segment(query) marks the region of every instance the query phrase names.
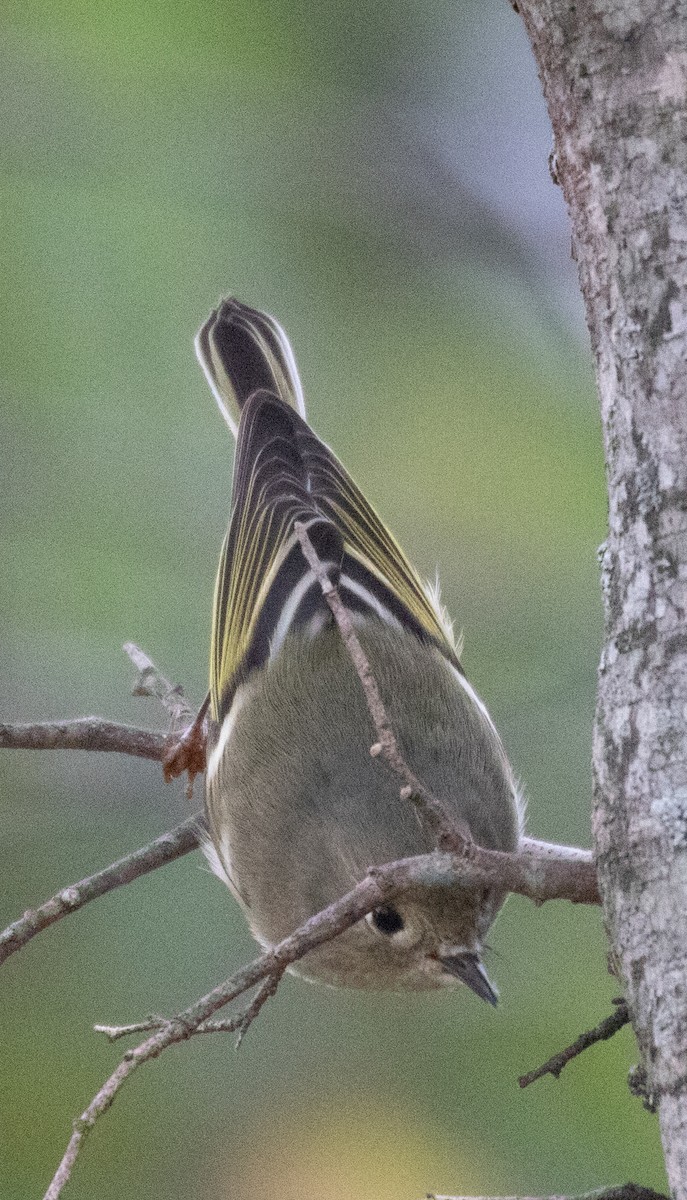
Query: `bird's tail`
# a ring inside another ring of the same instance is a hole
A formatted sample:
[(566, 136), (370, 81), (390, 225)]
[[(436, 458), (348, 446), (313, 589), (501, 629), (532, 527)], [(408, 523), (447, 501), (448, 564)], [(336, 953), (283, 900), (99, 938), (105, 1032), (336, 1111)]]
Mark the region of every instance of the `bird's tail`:
[(226, 298), (214, 309), (197, 334), (195, 345), (197, 357), (224, 418), (236, 438), (241, 410), (251, 395), (261, 389), (269, 390), (305, 418), (305, 405), (296, 362), (286, 334), (275, 319), (232, 298)]

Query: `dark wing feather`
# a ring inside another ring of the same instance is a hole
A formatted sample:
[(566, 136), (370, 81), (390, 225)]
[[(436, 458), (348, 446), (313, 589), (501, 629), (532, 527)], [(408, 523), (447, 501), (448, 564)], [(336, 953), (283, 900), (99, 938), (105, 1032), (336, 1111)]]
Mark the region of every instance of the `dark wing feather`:
[(268, 391), (255, 392), (243, 405), (239, 427), (231, 519), (220, 560), (215, 596), (211, 658), (211, 687), (215, 720), (225, 716), (237, 687), (253, 669), (263, 664), (286, 630), (311, 618), (325, 604), (294, 533), (294, 522), (302, 521), (348, 606), (411, 628), (418, 637), (433, 641), (452, 662), (459, 666), (453, 645), (419, 578), (398, 545), (338, 460), (294, 410)]
[(274, 318), (233, 298), (224, 298), (211, 313), (199, 331), (195, 341), (198, 360), (225, 419), (236, 437), (243, 405), (252, 394), (261, 389), (271, 391), (305, 417), (305, 407), (301, 385), (292, 349), (284, 331)]

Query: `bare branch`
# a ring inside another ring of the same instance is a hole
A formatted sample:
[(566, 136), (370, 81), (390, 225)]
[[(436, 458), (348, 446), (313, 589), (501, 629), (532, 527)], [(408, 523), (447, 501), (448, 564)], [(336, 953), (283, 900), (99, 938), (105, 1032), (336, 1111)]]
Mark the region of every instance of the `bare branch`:
[(425, 1200), (669, 1200), (667, 1196), (633, 1183), (595, 1190), (590, 1192), (568, 1197), (561, 1196), (543, 1197), (473, 1197), (440, 1195), (435, 1193), (428, 1193)]
[[(82, 1145), (99, 1117), (110, 1107), (123, 1084), (138, 1067), (159, 1056), (166, 1047), (189, 1038), (201, 1023), (226, 1004), (268, 977), (278, 980), (287, 966), (318, 945), (340, 933), (393, 894), (393, 885), (387, 880), (380, 880), (377, 873), (368, 874), (353, 891), (320, 913), (270, 951), (239, 971), (231, 978), (169, 1021), (151, 1037), (127, 1053), (116, 1069), (74, 1124), (74, 1131), (62, 1160), (45, 1196), (45, 1200), (57, 1200), (69, 1179)], [(241, 1029), (252, 1006), (237, 1016), (235, 1029)], [(393, 867), (387, 869), (388, 879), (393, 878)], [(263, 1000), (267, 998), (267, 990), (262, 990)], [(403, 872), (402, 863), (396, 866)]]
[(195, 815), (146, 846), (118, 860), (101, 871), (63, 889), (36, 909), (30, 909), (0, 934), (0, 963), (22, 947), (38, 933), (66, 915), (76, 911), (90, 901), (196, 849), (199, 843), (199, 832), (202, 827), (202, 816)]
[[(505, 885), (539, 903), (549, 899), (566, 899), (576, 903), (599, 903), (595, 869), (590, 851), (524, 838), (520, 856), (500, 855), (471, 846), (472, 870), (463, 855), (455, 869), (462, 879), (490, 880), (496, 871)], [(76, 911), (89, 901), (197, 848), (202, 819), (199, 814), (142, 848), (126, 856), (95, 874), (65, 888), (37, 908), (29, 910), (0, 934), (0, 963), (54, 922)], [(19, 725), (0, 725), (0, 748), (97, 750), (119, 752), (161, 761), (169, 751), (170, 739), (163, 734), (105, 721), (95, 716), (65, 721)], [(139, 651), (146, 663), (151, 661)]]
[(518, 1081), (521, 1088), (525, 1088), (538, 1079), (548, 1074), (558, 1079), (562, 1071), (567, 1064), (597, 1042), (610, 1039), (625, 1025), (631, 1022), (627, 1004), (623, 997), (615, 1000), (616, 1010), (604, 1019), (594, 1028), (585, 1032), (572, 1044), (556, 1054), (539, 1067), (520, 1077)]
[(194, 720), (196, 713), (185, 697), (181, 685), (173, 685), (160, 671), (145, 652), (133, 642), (124, 643), (123, 649), (139, 672), (137, 680), (132, 690), (132, 695), (156, 698), (169, 713), (172, 720), (172, 728), (175, 729)]
[(248, 1030), (266, 1002), (275, 994), (286, 967), (284, 965), (275, 969), (261, 984), (251, 1002), (242, 1014), (237, 1029), (238, 1034), (234, 1048), (238, 1050)]
[(0, 749), (54, 750), (59, 749), (112, 752), (116, 752), (157, 761), (161, 761), (169, 746), (169, 738), (164, 734), (113, 722), (94, 716), (57, 721), (19, 724), (0, 724)]
[[(379, 752), (402, 781), (401, 795), (414, 800), (422, 816), (430, 819), (442, 846), (450, 846), (454, 853), (437, 852), (375, 868), (346, 896), (311, 919), (295, 933), (173, 1019), (154, 1017), (131, 1026), (96, 1026), (112, 1040), (135, 1033), (152, 1032), (152, 1036), (127, 1054), (78, 1120), (62, 1161), (46, 1195), (46, 1200), (57, 1200), (69, 1178), (81, 1147), (98, 1117), (108, 1109), (125, 1081), (137, 1067), (159, 1055), (168, 1046), (201, 1032), (238, 1031), (238, 1044), (268, 998), (273, 995), (286, 968), (316, 946), (338, 935), (366, 914), (411, 886), (481, 885), (497, 878), (502, 886), (538, 901), (563, 897), (578, 902), (599, 903), (595, 869), (589, 852), (557, 847), (528, 838), (518, 855), (483, 850), (454, 828), (443, 808), (413, 775), (402, 758), (370, 668), (338, 595), (325, 577), (320, 581), (360, 676), (379, 740)], [(29, 941), (39, 931), (98, 896), (198, 847), (200, 820), (196, 816), (154, 842), (57, 894), (36, 910), (31, 910), (0, 935), (0, 962)], [(168, 754), (169, 738), (90, 718), (24, 727), (3, 727), (1, 744), (28, 747), (105, 748), (145, 755), (159, 759)], [(188, 718), (192, 712), (139, 648), (128, 645), (127, 650), (143, 674), (137, 693), (155, 695), (172, 711), (174, 721)], [(208, 1020), (214, 1012), (259, 983), (251, 1003), (241, 1012), (222, 1022)], [(202, 736), (205, 705), (193, 722), (194, 735)], [(312, 553), (319, 573), (323, 570), (302, 527), (299, 533)]]
[(561, 862), (564, 861), (571, 864), (582, 864), (588, 867), (594, 867), (593, 852), (588, 849), (564, 846), (559, 844), (528, 837), (523, 837), (520, 844), (522, 849), (531, 853), (543, 859), (549, 859)]
[(542, 890), (549, 891), (542, 879), (551, 868), (561, 884), (564, 875), (566, 896), (576, 902), (599, 903), (596, 875), (589, 852), (579, 852), (565, 863), (552, 857), (553, 846), (527, 839), (528, 851), (523, 857), (483, 850), (474, 843), (466, 826), (457, 827), (442, 805), (414, 775), (402, 756), (370, 665), (355, 631), (349, 614), (316, 551), (303, 524), (297, 521), (294, 526), (302, 551), (318, 582), (358, 674), (378, 739), (370, 751), (374, 755), (379, 754), (402, 782), (401, 796), (412, 801), (422, 817), (428, 820), (440, 848), (457, 854), (461, 862), (469, 861), (483, 873), (482, 878), (496, 878), (496, 858), (500, 859), (502, 870), (498, 875), (499, 882), (509, 890), (520, 891), (524, 885), (523, 868), (531, 870), (524, 894), (539, 900)]
[[(184, 773), (188, 773), (187, 799), (192, 800), (194, 778), (206, 769), (206, 716), (210, 699), (209, 692), (197, 713), (185, 698), (181, 685), (173, 685), (162, 674), (145, 652), (134, 643), (125, 643), (123, 648), (140, 673), (133, 689), (133, 695), (156, 697), (171, 715), (170, 737), (162, 760), (164, 782), (170, 782)], [(176, 736), (182, 727), (184, 731), (180, 736)]]
[[(57, 1200), (69, 1176), (84, 1140), (101, 1114), (108, 1110), (125, 1081), (140, 1066), (158, 1056), (168, 1046), (192, 1037), (214, 1012), (259, 983), (267, 981), (246, 1010), (224, 1028), (244, 1030), (276, 987), (285, 969), (315, 947), (339, 935), (372, 910), (387, 903), (410, 887), (454, 887), (457, 882), (479, 885), (497, 878), (508, 888), (541, 902), (547, 899), (560, 898), (559, 881), (573, 873), (570, 899), (598, 904), (598, 893), (586, 883), (581, 889), (580, 880), (590, 868), (584, 863), (557, 862), (548, 855), (538, 858), (532, 850), (514, 855), (475, 848), (475, 855), (468, 859), (439, 851), (370, 869), (366, 876), (349, 893), (313, 917), (283, 941), (181, 1013), (159, 1025), (157, 1017), (141, 1024), (140, 1030), (156, 1029), (152, 1036), (128, 1053), (77, 1121), (66, 1152), (44, 1200)], [(130, 1027), (104, 1027), (102, 1031), (117, 1037), (140, 1029)], [(201, 1032), (215, 1031), (210, 1023)]]
[[(22, 749), (45, 750), (63, 749), (108, 752), (116, 752), (163, 762), (176, 752), (180, 744), (173, 735), (138, 728), (92, 716), (58, 721), (17, 724), (6, 723), (0, 724), (0, 749)], [(207, 699), (197, 714), (185, 698), (180, 685), (174, 685), (166, 678), (142, 649), (133, 643), (126, 643), (123, 648), (140, 673), (132, 690), (134, 695), (156, 698), (171, 716), (174, 733), (181, 726), (191, 726), (185, 733), (198, 732), (207, 711)], [(198, 773), (203, 767), (195, 757), (193, 773)]]
[(468, 853), (473, 845), (470, 833), (464, 823), (459, 827), (449, 816), (444, 807), (425, 787), (409, 768), (401, 753), (369, 662), (355, 631), (350, 615), (318, 556), (304, 524), (296, 521), (294, 528), (304, 556), (320, 585), (324, 597), (331, 611), (360, 680), (378, 740), (371, 748), (370, 753), (375, 757), (379, 755), (402, 782), (401, 796), (414, 804), (421, 818), (429, 824), (440, 848), (464, 854)]
[[(142, 1021), (121, 1026), (113, 1026), (98, 1024), (93, 1026), (94, 1031), (105, 1035), (111, 1043), (126, 1037), (132, 1036), (139, 1033), (160, 1030), (168, 1024), (169, 1019), (161, 1015), (152, 1015)], [(231, 1033), (237, 1031), (237, 1021), (236, 1017), (203, 1021), (193, 1032), (193, 1036), (209, 1033)], [(265, 982), (271, 983), (273, 981), (269, 980)]]
[[(150, 1053), (146, 1059), (134, 1060), (137, 1051), (128, 1051), (118, 1068), (108, 1080), (82, 1115), (74, 1123), (74, 1130), (66, 1151), (45, 1195), (44, 1200), (57, 1200), (68, 1182), (84, 1141), (98, 1117), (109, 1108), (126, 1078), (143, 1061), (147, 1061), (160, 1053), (161, 1049), (154, 1053)], [(108, 1031), (106, 1027), (94, 1027), (99, 1031), (107, 1031), (112, 1041), (128, 1032), (137, 1032), (159, 1027), (163, 1034), (175, 1034), (180, 1032), (174, 1025), (183, 1023), (183, 1014), (171, 1021), (160, 1018), (117, 1030)], [(249, 1007), (222, 1023), (228, 1031), (239, 1032), (239, 1039), (245, 1022), (259, 995), (263, 992), (272, 994), (276, 987), (276, 982), (272, 988), (261, 988)], [(171, 1036), (168, 1044), (184, 1039), (183, 1031), (180, 1036)], [(191, 1028), (185, 1036), (201, 1031)]]
[[(178, 749), (180, 743), (172, 735), (138, 728), (92, 716), (58, 721), (18, 724), (0, 723), (0, 748), (44, 750), (63, 749), (108, 752), (116, 752), (163, 762)], [(140, 673), (132, 690), (134, 695), (157, 698), (171, 716), (173, 731), (190, 724), (184, 736), (201, 728), (207, 709), (207, 698), (197, 714), (185, 698), (181, 686), (171, 684), (142, 649), (133, 643), (126, 643), (123, 648)], [(194, 774), (203, 768), (196, 759)]]
[(455, 883), (480, 886), (497, 882), (506, 890), (525, 896), (539, 905), (551, 899), (565, 899), (573, 903), (599, 905), (600, 901), (596, 871), (593, 860), (567, 856), (568, 847), (564, 848), (564, 854), (559, 858), (540, 852), (534, 839), (524, 839), (524, 849), (514, 854), (493, 850), (487, 850), (473, 844), (469, 857), (446, 855), (447, 860), (453, 865)]
[[(110, 1042), (114, 1042), (124, 1037), (131, 1036), (139, 1033), (155, 1031), (164, 1028), (170, 1019), (160, 1015), (152, 1015), (142, 1021), (122, 1026), (110, 1026), (102, 1024), (95, 1024), (93, 1028), (95, 1032), (104, 1034)], [(196, 1032), (201, 1032), (200, 1026)]]

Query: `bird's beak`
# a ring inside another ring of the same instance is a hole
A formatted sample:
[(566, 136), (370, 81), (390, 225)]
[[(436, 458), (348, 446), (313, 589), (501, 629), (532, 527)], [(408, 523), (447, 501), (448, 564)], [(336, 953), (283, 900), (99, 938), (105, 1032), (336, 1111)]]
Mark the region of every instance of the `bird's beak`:
[(465, 984), (479, 997), (493, 1006), (497, 1006), (498, 998), (498, 993), (490, 981), (478, 955), (473, 952), (461, 952), (453, 954), (440, 955), (439, 959), (445, 971), (458, 978)]

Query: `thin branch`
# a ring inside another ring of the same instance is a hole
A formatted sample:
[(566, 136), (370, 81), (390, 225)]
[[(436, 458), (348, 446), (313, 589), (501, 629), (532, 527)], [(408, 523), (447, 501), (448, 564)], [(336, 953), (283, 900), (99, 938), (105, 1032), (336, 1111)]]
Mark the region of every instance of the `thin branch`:
[(478, 886), (496, 882), (507, 891), (525, 896), (538, 905), (553, 899), (565, 899), (573, 903), (597, 905), (601, 904), (595, 865), (591, 859), (569, 858), (564, 854), (559, 858), (539, 854), (533, 839), (524, 839), (526, 845), (520, 852), (512, 853), (484, 849), (476, 845), (471, 846), (469, 859), (459, 856), (445, 855), (451, 865), (455, 883)]
[[(170, 1019), (160, 1015), (153, 1015), (141, 1021), (123, 1026), (110, 1026), (102, 1024), (95, 1024), (93, 1028), (95, 1032), (104, 1034), (109, 1041), (113, 1043), (122, 1038), (140, 1033), (156, 1031), (165, 1027)], [(196, 1032), (201, 1032), (200, 1026)]]
[(173, 685), (162, 673), (143, 650), (134, 643), (129, 642), (124, 644), (123, 649), (137, 669), (139, 674), (132, 690), (132, 695), (156, 698), (169, 713), (172, 720), (172, 728), (175, 729), (194, 720), (196, 713), (185, 697), (181, 685)]
[(310, 540), (304, 523), (296, 522), (294, 528), (304, 556), (320, 586), (360, 680), (378, 741), (371, 747), (370, 753), (375, 757), (379, 755), (402, 782), (401, 796), (415, 804), (419, 814), (430, 826), (440, 848), (464, 854), (470, 853), (473, 843), (467, 826), (458, 824), (450, 818), (444, 807), (425, 787), (409, 768), (402, 756), (370, 664), (357, 636), (349, 613)]
[[(58, 721), (16, 724), (0, 723), (0, 749), (20, 749), (47, 750), (62, 749), (123, 753), (162, 762), (179, 744), (173, 735), (138, 728), (92, 716)], [(191, 724), (192, 731), (202, 723), (207, 709), (207, 699), (197, 714), (184, 696), (181, 685), (172, 685), (143, 650), (133, 643), (125, 643), (124, 650), (137, 669), (138, 677), (132, 689), (133, 695), (154, 698), (161, 703), (172, 719), (172, 730)], [(200, 769), (196, 764), (195, 773)]]
[(279, 984), (286, 968), (286, 964), (276, 966), (273, 972), (264, 979), (252, 1000), (241, 1016), (237, 1029), (238, 1036), (234, 1047), (238, 1050), (248, 1030), (266, 1002), (276, 993)]
[(592, 851), (584, 848), (564, 846), (559, 844), (528, 837), (522, 837), (520, 844), (521, 848), (543, 859), (549, 859), (557, 861), (565, 861), (571, 864), (579, 864), (589, 867), (594, 867), (594, 857)]
[[(271, 982), (258, 992), (251, 1005), (229, 1027), (244, 1030), (276, 986), (286, 968), (316, 947), (344, 932), (373, 909), (384, 905), (411, 887), (455, 887), (457, 882), (477, 886), (498, 877), (507, 888), (540, 901), (561, 897), (558, 890), (551, 891), (551, 884), (560, 882), (555, 873), (562, 866), (569, 870), (571, 864), (554, 862), (550, 857), (538, 860), (532, 852), (514, 855), (477, 849), (478, 853), (468, 860), (440, 851), (373, 868), (349, 893), (313, 917), (291, 935), (181, 1013), (162, 1024), (151, 1037), (129, 1052), (75, 1123), (74, 1132), (45, 1200), (57, 1200), (68, 1179), (83, 1142), (99, 1117), (109, 1108), (124, 1083), (138, 1067), (157, 1057), (170, 1045), (189, 1039), (217, 1010), (264, 980)], [(131, 1026), (120, 1034), (117, 1026), (111, 1030), (118, 1036), (139, 1031)], [(585, 902), (599, 903), (596, 895)], [(144, 1022), (141, 1027), (146, 1031), (152, 1022)], [(202, 1032), (211, 1032), (209, 1024)]]
[(625, 1025), (631, 1021), (626, 1001), (621, 998), (613, 1001), (616, 1006), (615, 1011), (605, 1018), (594, 1028), (585, 1032), (573, 1043), (552, 1057), (539, 1067), (520, 1077), (518, 1082), (521, 1088), (525, 1088), (538, 1079), (548, 1074), (557, 1079), (567, 1064), (597, 1042), (610, 1039)]
[(594, 1190), (590, 1192), (567, 1197), (562, 1196), (540, 1197), (474, 1197), (441, 1195), (434, 1193), (428, 1193), (425, 1200), (670, 1200), (663, 1194), (631, 1182), (626, 1184)]
[[(171, 715), (170, 737), (162, 759), (164, 780), (168, 783), (186, 772), (188, 776), (186, 795), (188, 800), (192, 800), (194, 778), (205, 770), (207, 737), (206, 730), (206, 716), (210, 700), (209, 692), (197, 714), (185, 698), (181, 685), (172, 685), (160, 671), (145, 652), (134, 643), (125, 643), (123, 648), (140, 673), (133, 689), (133, 695), (156, 697)], [(177, 737), (182, 726), (184, 731)]]
[(59, 721), (18, 724), (0, 724), (0, 749), (54, 750), (59, 749), (125, 753), (132, 756), (161, 761), (169, 747), (169, 738), (164, 734), (106, 720), (92, 716)]
[[(539, 902), (561, 897), (584, 903), (599, 903), (595, 869), (589, 853), (528, 840), (518, 854), (488, 851), (474, 845), (463, 832), (455, 829), (441, 806), (409, 770), (400, 753), (375, 680), (341, 600), (326, 577), (303, 528), (298, 533), (314, 557), (313, 566), (359, 673), (379, 741), (374, 748), (402, 781), (401, 796), (411, 798), (436, 831), (440, 844), (454, 853), (434, 853), (372, 869), (349, 894), (314, 917), (284, 941), (172, 1019), (152, 1018), (135, 1026), (99, 1028), (113, 1040), (131, 1033), (154, 1031), (151, 1036), (127, 1054), (78, 1119), (66, 1151), (46, 1195), (46, 1200), (57, 1200), (67, 1182), (83, 1142), (101, 1114), (109, 1108), (123, 1084), (137, 1067), (157, 1057), (166, 1047), (198, 1033), (225, 1030), (239, 1031), (239, 1042), (267, 999), (274, 994), (286, 968), (318, 945), (338, 935), (370, 911), (412, 886), (484, 885), (498, 878), (500, 885)], [(92, 899), (198, 847), (199, 819), (194, 817), (161, 838), (53, 897), (38, 909), (28, 912), (0, 935), (0, 962), (48, 925)], [(42, 726), (5, 728), (5, 745), (94, 748), (95, 744), (141, 754), (141, 732), (90, 718)], [(186, 704), (138, 647), (127, 645), (127, 650), (143, 675), (135, 692), (159, 698), (177, 721), (193, 715)], [(222, 1022), (209, 1021), (213, 1013), (257, 984), (262, 984), (244, 1011)], [(154, 758), (161, 758), (170, 741), (153, 734)], [(196, 731), (202, 730), (203, 708), (193, 723)]]
[(101, 871), (63, 889), (36, 909), (30, 909), (0, 934), (0, 963), (22, 947), (38, 933), (66, 915), (76, 911), (92, 900), (188, 853), (198, 847), (202, 816), (195, 815), (147, 845), (118, 860)]
[(381, 757), (402, 782), (401, 798), (412, 800), (421, 816), (428, 820), (440, 849), (449, 850), (458, 856), (462, 862), (471, 861), (493, 879), (495, 875), (497, 856), (504, 871), (497, 877), (506, 889), (518, 891), (523, 882), (520, 872), (526, 862), (531, 871), (527, 893), (533, 900), (542, 883), (542, 876), (552, 870), (564, 885), (567, 897), (575, 902), (600, 903), (595, 869), (589, 852), (581, 852), (565, 862), (553, 858), (551, 845), (527, 840), (532, 857), (526, 852), (513, 872), (514, 863), (518, 857), (484, 850), (473, 842), (469, 831), (465, 825), (458, 827), (440, 803), (409, 769), (401, 753), (371, 668), (354, 628), (349, 614), (316, 551), (303, 524), (296, 521), (294, 528), (303, 553), (319, 584), (358, 674), (378, 740), (370, 752)]
[(19, 724), (0, 724), (0, 749), (56, 750), (61, 749), (124, 753), (134, 756), (162, 762), (164, 781), (169, 782), (186, 772), (190, 775), (186, 798), (191, 799), (194, 778), (206, 769), (206, 742), (205, 721), (207, 702), (204, 703), (193, 721), (179, 737), (172, 733), (167, 735), (105, 720), (94, 716), (60, 721)]
[[(109, 1042), (113, 1043), (125, 1037), (129, 1037), (144, 1032), (151, 1032), (162, 1029), (168, 1024), (169, 1018), (159, 1015), (152, 1015), (142, 1021), (121, 1026), (114, 1026), (99, 1024), (93, 1026), (94, 1031), (103, 1034)], [(209, 1033), (231, 1033), (237, 1030), (236, 1018), (221, 1018), (204, 1021), (193, 1032), (193, 1036)]]
[[(137, 1068), (159, 1056), (167, 1046), (186, 1040), (191, 1037), (197, 1027), (221, 1007), (269, 977), (278, 979), (289, 964), (300, 958), (311, 949), (341, 932), (392, 895), (393, 868), (389, 868), (383, 881), (378, 877), (380, 872), (369, 873), (353, 891), (311, 919), (272, 950), (267, 952), (168, 1022), (152, 1036), (126, 1054), (118, 1066), (74, 1124), (74, 1130), (66, 1151), (43, 1200), (57, 1200), (69, 1179), (83, 1143), (100, 1116), (108, 1110), (122, 1086)], [(236, 1029), (243, 1026), (252, 1006), (236, 1017)], [(397, 869), (404, 870), (404, 864), (398, 864)]]
[[(44, 1200), (57, 1200), (71, 1177), (72, 1171), (84, 1141), (98, 1117), (110, 1107), (118, 1091), (127, 1077), (141, 1063), (134, 1060), (135, 1050), (126, 1054), (122, 1062), (85, 1111), (74, 1123), (74, 1130), (66, 1151), (45, 1195)], [(229, 1031), (239, 1032), (239, 1037), (251, 1005), (246, 1010), (238, 1013), (223, 1023)], [(165, 1034), (174, 1033), (175, 1022), (183, 1022), (183, 1014), (171, 1021), (162, 1020), (161, 1029)], [(158, 1027), (147, 1022), (130, 1028), (131, 1031)], [(183, 1039), (183, 1035), (171, 1037), (169, 1044)], [(162, 1051), (158, 1049), (157, 1054), (151, 1053), (145, 1061), (157, 1056)], [(190, 1029), (188, 1036), (198, 1030)]]
[[(506, 886), (538, 903), (551, 899), (566, 899), (575, 903), (599, 904), (595, 869), (590, 851), (524, 838), (519, 856), (500, 855), (471, 846), (472, 870), (463, 856), (455, 878), (493, 878), (495, 871)], [(65, 888), (36, 909), (31, 909), (0, 934), (0, 963), (48, 926), (82, 907), (87, 902), (185, 854), (197, 847), (202, 818), (198, 815), (99, 872)], [(162, 760), (169, 746), (169, 738), (162, 734), (89, 717), (65, 721), (19, 725), (0, 725), (0, 748), (105, 750)]]

